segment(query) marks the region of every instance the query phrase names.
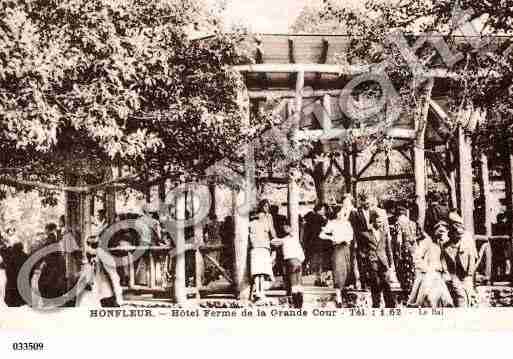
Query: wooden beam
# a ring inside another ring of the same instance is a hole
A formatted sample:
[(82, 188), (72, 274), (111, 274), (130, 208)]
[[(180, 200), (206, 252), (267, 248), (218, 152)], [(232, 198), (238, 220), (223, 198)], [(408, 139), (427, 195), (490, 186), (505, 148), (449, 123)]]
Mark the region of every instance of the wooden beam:
[(481, 203), (483, 207), (484, 211), (484, 223), (485, 235), (488, 237), (492, 235), (492, 223), (491, 218), (492, 214), (491, 201), (491, 197), (489, 175), (488, 161), (488, 157), (484, 152), (480, 158), (480, 165), (479, 178), (481, 193)]
[[(505, 183), (505, 191), (506, 207), (509, 213), (513, 213), (513, 152), (512, 145), (510, 141), (506, 141), (506, 154), (504, 162), (504, 169), (503, 176)], [(509, 233), (511, 237), (513, 237), (513, 233)], [(513, 231), (513, 225), (511, 230)]]
[(455, 174), (454, 157), (453, 151), (451, 149), (451, 144), (447, 142), (446, 146), (445, 157), (445, 168), (447, 168), (447, 172), (448, 178), (451, 188), (449, 200), (450, 200), (449, 206), (455, 208), (458, 206), (457, 193), (456, 178)]
[(463, 129), (460, 124), (457, 129), (458, 147), (458, 185), (460, 196), (460, 207), (462, 214), (464, 223), (466, 230), (472, 234), (474, 234), (474, 225), (473, 210), (474, 206), (472, 161), (472, 148), (471, 139), (465, 134)]
[(454, 184), (452, 183), (450, 178), (447, 172), (444, 167), (444, 165), (442, 161), (439, 157), (437, 153), (429, 152), (427, 154), (428, 159), (429, 159), (436, 169), (438, 173), (449, 190), (450, 192), (454, 190)]
[[(267, 90), (249, 90), (248, 92), (250, 99), (256, 99), (279, 98), (295, 98), (296, 92), (292, 90), (288, 90), (271, 89)], [(303, 98), (315, 98), (322, 97), (326, 95), (335, 96), (340, 96), (343, 90), (337, 89), (327, 89), (323, 90), (315, 90), (307, 91), (303, 94)]]
[[(198, 222), (195, 224), (193, 229), (194, 233), (194, 243), (197, 248), (194, 252), (195, 270), (195, 280), (196, 288), (201, 288), (203, 279), (204, 267), (204, 263), (203, 258), (198, 248), (203, 244), (203, 221), (195, 221)], [(194, 192), (191, 192), (191, 200), (192, 218), (195, 218), (200, 213), (199, 204), (199, 200), (195, 202), (195, 196)], [(201, 193), (197, 193), (196, 196), (201, 196)], [(194, 190), (198, 191), (198, 187)]]
[[(252, 145), (245, 146), (244, 177), (243, 183), (240, 189), (232, 188), (232, 214), (234, 222), (235, 231), (233, 249), (234, 247), (234, 271), (233, 276), (235, 296), (239, 299), (245, 301), (250, 299), (250, 284), (248, 258), (249, 242), (249, 214), (255, 202), (255, 194), (254, 189), (255, 173), (254, 150)], [(244, 125), (249, 126), (251, 122), (250, 117), (250, 111), (248, 111), (243, 118)]]
[(360, 178), (355, 181), (359, 182), (378, 181), (399, 180), (403, 180), (407, 179), (410, 180), (414, 178), (414, 174), (396, 174), (398, 175), (380, 176), (371, 176), (363, 178)]
[(374, 163), (375, 159), (380, 152), (378, 151), (377, 151), (373, 153), (369, 161), (358, 173), (356, 177), (358, 179), (363, 175), (370, 166)]
[[(378, 66), (362, 65), (343, 65), (321, 64), (310, 64), (302, 63), (300, 64), (259, 64), (237, 65), (232, 67), (235, 71), (242, 72), (260, 73), (264, 72), (269, 73), (290, 73), (294, 72), (321, 73), (327, 73), (352, 76), (360, 75), (366, 73), (379, 74), (383, 71)], [(448, 70), (442, 69), (433, 69), (428, 71), (424, 75), (428, 78), (447, 78), (453, 76)]]
[[(288, 51), (289, 63), (294, 64), (295, 64), (294, 47), (294, 40), (290, 38), (288, 40)], [(297, 74), (296, 72), (293, 72), (289, 73), (289, 86), (293, 88), (294, 88), (297, 78)]]
[[(175, 225), (173, 229), (174, 239), (176, 247), (175, 250), (169, 251), (172, 259), (174, 256), (175, 270), (175, 275), (173, 296), (176, 303), (183, 304), (187, 301), (186, 284), (186, 274), (185, 267), (186, 269), (185, 257), (186, 259), (185, 251), (185, 233), (184, 228), (180, 225)], [(175, 196), (175, 217), (177, 221), (185, 221), (186, 203), (185, 194), (183, 193)]]
[(413, 149), (415, 184), (416, 203), (419, 211), (418, 214), (418, 223), (422, 229), (424, 228), (424, 224), (426, 209), (426, 174), (425, 151), (425, 133), (427, 125), (429, 112), (431, 95), (434, 85), (434, 79), (430, 78), (421, 90), (420, 95), (421, 99), (421, 103), (415, 114), (415, 124), (416, 136)]
[[(351, 134), (357, 137), (361, 134), (363, 134), (363, 130), (357, 129), (352, 129), (334, 128), (330, 130), (301, 130), (297, 132), (298, 139), (302, 140), (315, 141), (320, 141), (335, 140), (346, 137)], [(416, 131), (412, 130), (399, 128), (392, 128), (385, 130), (388, 137), (396, 139), (414, 139)]]
[(356, 145), (354, 142), (352, 145), (352, 163), (351, 168), (353, 181), (352, 184), (352, 192), (354, 200), (357, 200), (358, 188), (357, 182), (358, 183), (357, 179), (358, 163), (358, 154), (357, 150)]
[(229, 274), (214, 258), (207, 254), (203, 254), (204, 258), (210, 262), (221, 274), (230, 284), (233, 284), (233, 280)]
[(409, 162), (412, 167), (413, 165), (413, 159), (407, 155), (404, 151), (405, 150), (400, 149), (396, 149), (397, 152), (401, 154), (403, 158), (404, 158)]

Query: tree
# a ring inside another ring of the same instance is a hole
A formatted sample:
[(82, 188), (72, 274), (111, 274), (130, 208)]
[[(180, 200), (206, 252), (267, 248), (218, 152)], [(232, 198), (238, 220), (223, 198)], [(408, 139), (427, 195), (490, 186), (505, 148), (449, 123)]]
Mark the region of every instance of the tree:
[[(136, 181), (144, 181), (165, 176), (201, 176), (209, 166), (222, 158), (236, 158), (240, 155), (239, 144), (246, 139), (240, 96), (242, 85), (240, 78), (226, 67), (244, 59), (244, 53), (237, 48), (242, 34), (225, 34), (215, 29), (216, 20), (201, 2), (189, 0), (128, 1), (108, 0), (76, 0), (54, 1), (30, 0), (6, 0), (0, 6), (0, 167), (11, 176), (3, 181), (12, 184), (8, 179), (31, 179), (53, 184), (64, 184), (66, 176), (78, 174), (89, 183), (100, 183), (104, 178), (103, 168), (115, 164), (134, 176)], [(192, 24), (199, 26), (207, 25), (216, 32), (208, 41), (190, 41), (185, 30)]]

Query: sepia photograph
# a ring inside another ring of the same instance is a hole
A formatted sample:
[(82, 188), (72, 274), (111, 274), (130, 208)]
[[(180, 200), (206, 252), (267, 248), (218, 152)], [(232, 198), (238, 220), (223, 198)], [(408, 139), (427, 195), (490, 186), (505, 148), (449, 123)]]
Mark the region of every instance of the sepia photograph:
[[(265, 318), (286, 329), (285, 320), (350, 323), (362, 328), (386, 321), (411, 322), (427, 317), (425, 326), (452, 328), (441, 319), (474, 328), (513, 329), (513, 239), (513, 4), (512, 0), (274, 0), (0, 0), (0, 329), (58, 328), (56, 323), (92, 331), (144, 321), (144, 328), (173, 326), (173, 322), (218, 323)], [(9, 342), (11, 351), (43, 351), (44, 342)]]

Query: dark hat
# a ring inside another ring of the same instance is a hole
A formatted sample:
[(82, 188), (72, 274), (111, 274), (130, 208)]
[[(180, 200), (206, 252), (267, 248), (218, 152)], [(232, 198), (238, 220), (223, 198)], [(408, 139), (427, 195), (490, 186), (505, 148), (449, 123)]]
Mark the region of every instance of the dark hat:
[(407, 207), (405, 205), (401, 204), (396, 207), (396, 213), (401, 214), (406, 214), (408, 211)]
[(449, 214), (449, 221), (453, 224), (463, 224), (463, 220), (461, 216), (456, 212), (455, 213), (454, 211)]

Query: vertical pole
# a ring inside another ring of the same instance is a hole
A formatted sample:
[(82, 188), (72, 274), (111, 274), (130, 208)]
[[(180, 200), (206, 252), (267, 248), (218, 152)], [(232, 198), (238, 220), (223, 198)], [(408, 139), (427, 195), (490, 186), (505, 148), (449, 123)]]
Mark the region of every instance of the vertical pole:
[[(246, 145), (245, 166), (245, 174), (239, 189), (235, 188), (232, 189), (232, 212), (234, 224), (234, 289), (236, 297), (242, 300), (248, 300), (250, 296), (249, 267), (248, 262), (249, 236), (249, 213), (255, 201), (254, 182), (255, 178), (254, 157), (254, 148), (249, 144)], [(250, 125), (251, 102), (250, 101), (245, 113), (243, 125), (249, 127)], [(243, 195), (240, 199), (239, 194)]]
[[(319, 203), (325, 203), (327, 199), (326, 173), (329, 168), (324, 160), (317, 165), (318, 169), (314, 168), (315, 175), (319, 177), (316, 180), (319, 188), (318, 193), (318, 199)], [(322, 113), (321, 124), (324, 131), (328, 131), (332, 128), (331, 115), (331, 97), (328, 95), (324, 95), (322, 101)], [(304, 79), (300, 79), (298, 75), (298, 80), (296, 98), (296, 107), (295, 112), (300, 114), (302, 110), (302, 100), (300, 93), (302, 90), (302, 83), (304, 83)], [(326, 143), (321, 143), (321, 147), (322, 155), (329, 151), (328, 144)], [(296, 117), (295, 121), (299, 128), (300, 117)]]
[(482, 204), (484, 211), (484, 224), (485, 234), (488, 238), (492, 235), (492, 231), (491, 212), (492, 211), (490, 199), (490, 185), (489, 176), (488, 159), (487, 155), (483, 152), (480, 159), (480, 178), (481, 196)]
[(191, 199), (192, 217), (190, 218), (195, 218), (196, 223), (195, 223), (193, 228), (194, 234), (195, 252), (194, 250), (195, 258), (194, 262), (195, 264), (195, 280), (198, 297), (199, 299), (199, 291), (202, 286), (203, 281), (204, 263), (203, 258), (201, 252), (199, 248), (203, 243), (203, 225), (204, 221), (199, 221), (198, 214), (200, 211), (198, 207), (199, 205), (199, 201), (195, 201), (196, 197), (202, 195), (196, 191), (191, 193)]
[[(297, 163), (294, 163), (289, 170), (288, 177), (288, 215), (291, 227), (291, 232), (299, 237), (299, 188), (297, 182), (296, 182), (298, 175)], [(291, 130), (291, 145), (293, 149), (297, 148), (297, 132), (299, 129), (303, 104), (302, 93), (304, 85), (304, 72), (301, 71), (297, 73), (296, 91), (294, 115), (294, 119)]]
[(171, 253), (171, 256), (175, 256), (175, 270), (174, 293), (174, 298), (177, 304), (181, 304), (185, 303), (187, 298), (186, 289), (186, 282), (185, 243), (185, 235), (184, 226), (180, 223), (185, 220), (185, 211), (186, 205), (184, 193), (179, 193), (175, 199), (175, 216), (177, 224), (174, 229), (175, 244), (176, 246), (176, 253)]
[(151, 289), (155, 289), (156, 287), (156, 265), (153, 253), (150, 248), (148, 255), (149, 257), (150, 281), (149, 279), (150, 284), (151, 285), (149, 285)]
[(135, 274), (134, 261), (132, 253), (129, 250), (127, 253), (129, 269), (129, 288), (131, 289), (135, 287)]
[(414, 160), (415, 189), (416, 198), (416, 202), (418, 209), (418, 222), (423, 229), (425, 217), (426, 201), (426, 192), (425, 169), (425, 151), (423, 145), (418, 143), (420, 142), (415, 142), (413, 150)]
[(353, 197), (356, 201), (358, 193), (358, 187), (356, 177), (357, 177), (358, 169), (358, 160), (357, 145), (353, 143), (352, 146), (352, 164), (351, 168), (352, 172), (352, 178), (354, 179), (352, 182), (352, 193)]
[[(106, 189), (104, 195), (104, 207), (106, 215), (106, 220), (109, 224), (113, 223), (115, 218), (116, 212), (116, 193), (114, 189)], [(113, 179), (113, 170), (110, 166), (106, 169), (107, 173), (106, 179), (109, 180)]]
[(426, 206), (426, 174), (425, 151), (425, 134), (428, 118), (431, 94), (434, 84), (434, 79), (431, 77), (421, 91), (421, 107), (416, 112), (415, 124), (416, 134), (413, 151), (414, 166), (415, 186), (416, 202), (418, 209), (418, 223), (423, 229), (425, 220)]
[[(505, 184), (505, 188), (506, 206), (509, 216), (511, 216), (513, 212), (513, 152), (512, 148), (511, 139), (505, 140), (505, 146), (506, 150), (504, 164), (504, 173), (503, 173)], [(505, 274), (509, 276), (510, 283), (513, 284), (513, 271), (511, 268), (512, 258), (511, 260), (512, 253), (511, 252), (506, 254)], [(513, 218), (510, 217), (508, 221), (510, 224), (509, 228), (510, 242), (507, 247), (511, 248), (513, 240), (513, 226), (511, 223)]]
[(211, 205), (209, 215), (211, 219), (214, 215), (217, 216), (218, 205), (217, 203), (216, 196), (218, 191), (217, 188), (216, 183), (212, 182), (208, 184), (208, 185), (211, 201)]
[(458, 167), (459, 169), (458, 184), (460, 196), (460, 206), (465, 227), (468, 232), (474, 234), (474, 226), (473, 209), (474, 205), (473, 186), (472, 159), (472, 153), (471, 140), (464, 133), (464, 131), (460, 124), (457, 129), (458, 141)]
[(449, 144), (447, 146), (445, 155), (446, 159), (446, 166), (450, 184), (450, 194), (449, 203), (450, 207), (456, 208), (458, 205), (457, 192), (456, 179), (455, 172), (453, 167), (454, 157)]

